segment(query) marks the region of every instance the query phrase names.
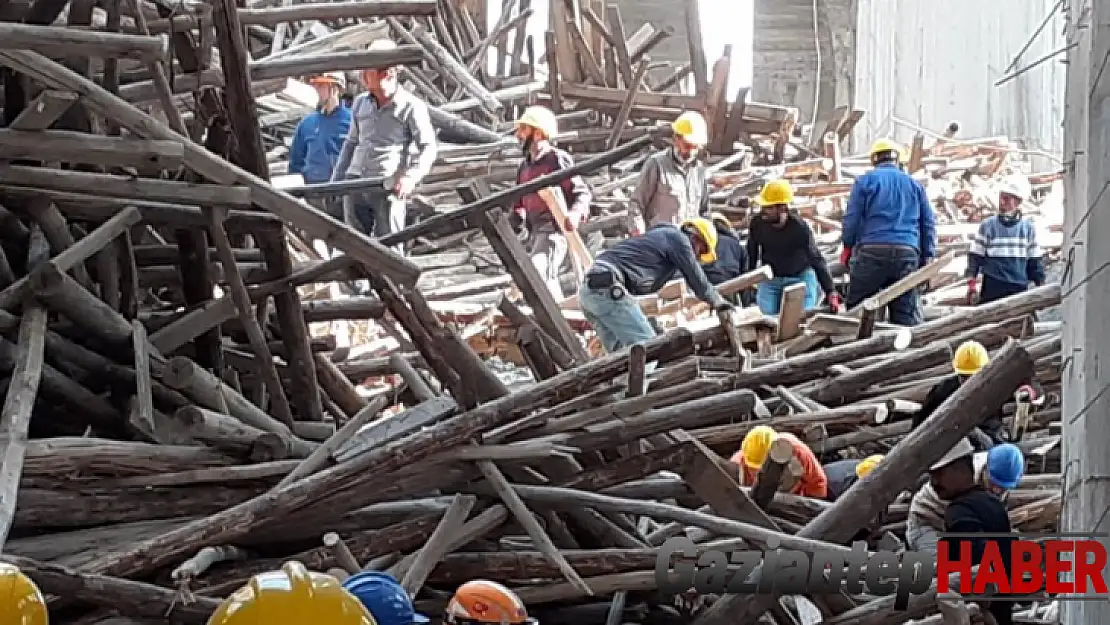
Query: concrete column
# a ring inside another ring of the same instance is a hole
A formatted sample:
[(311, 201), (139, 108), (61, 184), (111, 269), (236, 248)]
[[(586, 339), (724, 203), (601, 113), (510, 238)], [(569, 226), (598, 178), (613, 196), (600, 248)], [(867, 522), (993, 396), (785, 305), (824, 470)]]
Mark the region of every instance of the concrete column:
[[(1065, 257), (1071, 261), (1062, 285), (1064, 296), (1063, 373), (1064, 473), (1065, 487), (1062, 515), (1062, 532), (1110, 532), (1110, 401), (1110, 261), (1110, 73), (1102, 69), (1110, 49), (1110, 0), (1066, 0), (1068, 40), (1079, 44), (1068, 53), (1067, 91), (1065, 101), (1065, 152), (1066, 170)], [(1110, 602), (1065, 602), (1060, 605), (1064, 625), (1110, 624)], [(1107, 369), (1100, 367), (1105, 357)]]

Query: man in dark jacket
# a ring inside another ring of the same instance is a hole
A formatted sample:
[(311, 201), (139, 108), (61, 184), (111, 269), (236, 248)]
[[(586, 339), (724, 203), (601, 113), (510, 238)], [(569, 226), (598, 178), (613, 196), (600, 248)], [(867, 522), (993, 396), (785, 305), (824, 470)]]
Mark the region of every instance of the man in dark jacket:
[(579, 289), (579, 305), (586, 319), (592, 326), (608, 353), (648, 340), (657, 335), (634, 297), (657, 292), (677, 274), (681, 274), (693, 293), (716, 309), (726, 309), (730, 306), (709, 282), (699, 263), (714, 262), (717, 235), (714, 227), (707, 219), (695, 218), (684, 222), (680, 228), (670, 224), (662, 224), (652, 227), (643, 235), (626, 239), (598, 255)]
[[(716, 250), (717, 259), (713, 262), (703, 265), (703, 270), (711, 284), (717, 285), (742, 275), (747, 265), (747, 255), (745, 247), (727, 217), (720, 213), (712, 213), (709, 218), (715, 227), (718, 236)], [(735, 293), (725, 298), (734, 304), (740, 304), (742, 294)]]
[[(871, 162), (875, 167), (854, 182), (842, 224), (842, 264), (850, 267), (850, 283), (846, 307), (850, 309), (929, 263), (936, 254), (935, 214), (922, 186), (899, 167), (902, 148), (890, 140), (880, 139), (871, 147)], [(922, 321), (917, 289), (911, 289), (890, 304), (890, 322), (911, 327)]]
[[(929, 391), (920, 408), (913, 418), (912, 428), (916, 429), (922, 423), (969, 378), (989, 363), (989, 354), (985, 347), (974, 341), (966, 341), (957, 348), (952, 363), (954, 373), (940, 381)], [(977, 451), (984, 451), (999, 443), (1006, 441), (1001, 410), (978, 426), (968, 437)]]
[(828, 501), (834, 502), (857, 482), (867, 476), (883, 459), (884, 455), (876, 454), (860, 460), (852, 459), (835, 461), (824, 465), (824, 469), (828, 482)]

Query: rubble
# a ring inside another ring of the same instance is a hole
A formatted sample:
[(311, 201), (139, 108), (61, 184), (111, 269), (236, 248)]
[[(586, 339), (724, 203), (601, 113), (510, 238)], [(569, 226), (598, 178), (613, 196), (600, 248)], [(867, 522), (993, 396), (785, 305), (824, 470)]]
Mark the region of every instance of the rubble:
[[(392, 572), (430, 616), (441, 612), (455, 585), (484, 577), (513, 587), (542, 623), (722, 623), (770, 609), (778, 624), (820, 615), (824, 622), (897, 623), (935, 611), (923, 598), (905, 614), (868, 595), (807, 598), (663, 596), (654, 577), (659, 545), (684, 532), (706, 550), (765, 545), (769, 535), (803, 551), (843, 544), (865, 528), (873, 545), (900, 536), (917, 477), (984, 416), (1003, 407), (1029, 460), (1029, 475), (1007, 500), (1016, 529), (1055, 529), (1060, 507), (1060, 323), (1037, 319), (1061, 301), (1057, 283), (981, 306), (967, 306), (961, 259), (980, 219), (992, 211), (996, 180), (1027, 165), (1007, 138), (916, 137), (906, 164), (937, 208), (941, 256), (914, 276), (842, 315), (805, 315), (798, 300), (774, 319), (749, 308), (718, 317), (676, 282), (641, 303), (666, 333), (624, 352), (604, 356), (576, 305), (574, 271), (564, 272), (564, 300), (554, 298), (529, 263), (504, 211), (515, 199), (559, 182), (565, 172), (514, 186), (520, 151), (507, 131), (523, 104), (544, 103), (560, 114), (561, 137), (594, 191), (593, 213), (580, 232), (588, 256), (627, 235), (627, 198), (645, 156), (666, 142), (667, 123), (683, 110), (701, 110), (710, 122), (713, 205), (743, 229), (751, 212), (748, 200), (768, 178), (787, 177), (838, 278), (839, 222), (854, 179), (869, 167), (865, 158), (840, 152), (864, 112), (840, 108), (803, 130), (793, 109), (726, 96), (729, 48), (690, 96), (675, 91), (691, 67), (657, 68), (649, 52), (674, 29), (652, 24), (628, 34), (614, 4), (556, 2), (542, 60), (523, 33), (534, 8), (511, 1), (488, 34), (485, 14), (466, 1), (397, 0), (305, 4), (203, 3), (12, 3), (1, 6), (0, 40), (5, 128), (0, 130), (0, 356), (6, 382), (0, 455), (0, 546), (48, 594), (54, 623), (199, 623), (246, 578), (292, 558), (341, 578), (364, 568)], [(431, 104), (440, 157), (409, 207), (415, 223), (397, 234), (375, 241), (302, 201), (347, 193), (364, 181), (308, 185), (284, 172), (292, 127), (314, 104), (308, 74), (402, 64), (407, 87)], [(798, 434), (826, 461), (887, 453), (881, 469), (834, 504), (739, 485), (729, 457), (758, 422)], [(933, 384), (950, 371), (951, 349), (970, 338), (992, 349), (993, 362), (912, 434), (909, 419)], [(1035, 218), (1045, 248), (1058, 258), (1063, 218), (1059, 171), (1026, 171), (1036, 194), (1024, 214)], [(876, 318), (882, 303), (911, 288), (927, 288), (925, 324), (903, 329)], [(1028, 377), (1043, 385), (1050, 400), (1027, 418), (1012, 393)], [(770, 277), (762, 268), (720, 286), (721, 294), (738, 293)], [(388, 36), (401, 44), (396, 51), (364, 51), (368, 43)], [(693, 66), (705, 63), (700, 38), (692, 32)], [(408, 243), (406, 258), (385, 247)]]

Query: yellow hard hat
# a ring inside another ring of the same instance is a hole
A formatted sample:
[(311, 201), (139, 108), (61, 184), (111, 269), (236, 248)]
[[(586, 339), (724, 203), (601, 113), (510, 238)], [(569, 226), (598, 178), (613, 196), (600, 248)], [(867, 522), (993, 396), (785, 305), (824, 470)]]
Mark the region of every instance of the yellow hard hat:
[(973, 375), (983, 368), (990, 360), (989, 354), (986, 348), (978, 342), (974, 341), (966, 341), (957, 348), (952, 361), (953, 368), (956, 373), (962, 375)]
[(700, 255), (698, 259), (700, 263), (705, 264), (711, 263), (717, 260), (716, 248), (718, 240), (718, 234), (716, 228), (708, 219), (702, 218), (690, 218), (682, 222), (681, 227), (685, 230), (691, 230), (699, 236), (706, 244), (708, 251)]
[(893, 140), (886, 138), (880, 138), (872, 144), (869, 154), (872, 158), (879, 154), (894, 151), (900, 159), (904, 151), (903, 147)]
[(308, 571), (301, 562), (291, 561), (284, 564), (281, 569), (256, 575), (244, 586), (228, 597), (209, 618), (208, 625), (276, 625), (310, 623), (325, 623), (329, 625), (377, 625), (375, 620), (359, 600), (352, 595), (332, 576)]
[(880, 454), (877, 454), (866, 457), (858, 463), (855, 469), (856, 476), (861, 479), (865, 478), (869, 474), (873, 471), (876, 466), (883, 460), (884, 456)]
[(698, 146), (703, 146), (707, 144), (708, 140), (708, 130), (706, 121), (702, 115), (694, 111), (688, 111), (681, 114), (671, 125), (675, 134), (688, 142)]
[(710, 214), (709, 218), (712, 223), (720, 225), (730, 229), (733, 227), (731, 222), (727, 216), (719, 212), (714, 212)]
[(766, 206), (782, 204), (791, 204), (794, 199), (794, 194), (792, 186), (789, 181), (782, 179), (777, 179), (766, 183), (759, 194), (756, 199), (756, 203), (762, 206)]
[(523, 113), (519, 119), (515, 122), (516, 126), (525, 125), (540, 130), (549, 140), (558, 134), (558, 123), (555, 114), (548, 108), (541, 106), (529, 106)]
[(742, 462), (750, 469), (758, 470), (762, 467), (768, 456), (770, 448), (776, 437), (776, 432), (769, 426), (760, 425), (753, 428), (743, 439), (740, 452)]
[(34, 583), (14, 565), (0, 562), (0, 623), (7, 625), (48, 625), (48, 613), (45, 600), (42, 594)]

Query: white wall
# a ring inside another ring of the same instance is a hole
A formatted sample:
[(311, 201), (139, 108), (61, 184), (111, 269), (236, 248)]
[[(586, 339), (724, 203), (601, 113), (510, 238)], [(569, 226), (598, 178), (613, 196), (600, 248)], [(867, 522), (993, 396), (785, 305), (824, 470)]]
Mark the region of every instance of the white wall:
[[(1000, 86), (992, 84), (1005, 74), (1005, 69), (1051, 9), (1057, 0), (859, 0), (855, 106), (867, 111), (852, 137), (857, 150), (881, 135), (909, 142), (914, 132), (892, 122), (893, 116), (939, 133), (952, 119), (961, 122), (961, 137), (1001, 135), (1027, 142), (1027, 146), (1059, 154), (1062, 149), (1062, 131), (1065, 67), (1057, 57)], [(1061, 33), (1062, 19), (1058, 14), (1019, 61), (1018, 69), (1067, 44)]]

